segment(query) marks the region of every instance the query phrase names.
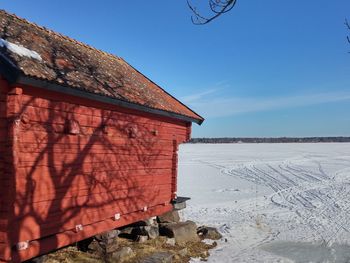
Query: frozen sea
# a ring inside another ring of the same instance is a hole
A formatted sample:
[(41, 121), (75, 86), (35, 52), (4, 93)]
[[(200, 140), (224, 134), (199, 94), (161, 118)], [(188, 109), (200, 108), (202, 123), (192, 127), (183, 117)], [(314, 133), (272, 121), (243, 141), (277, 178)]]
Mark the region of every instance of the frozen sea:
[(211, 251), (209, 262), (350, 262), (350, 143), (288, 143), (286, 144), (184, 144), (179, 149), (178, 195), (192, 197), (182, 215), (186, 219), (193, 220), (200, 224), (216, 226), (223, 235), (223, 239), (219, 242), (218, 247)]

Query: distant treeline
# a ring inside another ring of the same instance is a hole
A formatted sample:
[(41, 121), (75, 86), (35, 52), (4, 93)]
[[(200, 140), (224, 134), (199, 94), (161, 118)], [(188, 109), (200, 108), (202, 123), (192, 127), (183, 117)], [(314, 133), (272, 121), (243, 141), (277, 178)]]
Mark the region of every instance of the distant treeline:
[(265, 138), (234, 138), (226, 137), (224, 138), (193, 138), (188, 142), (191, 143), (311, 143), (334, 142), (350, 142), (350, 137), (304, 137), (300, 138), (290, 137)]

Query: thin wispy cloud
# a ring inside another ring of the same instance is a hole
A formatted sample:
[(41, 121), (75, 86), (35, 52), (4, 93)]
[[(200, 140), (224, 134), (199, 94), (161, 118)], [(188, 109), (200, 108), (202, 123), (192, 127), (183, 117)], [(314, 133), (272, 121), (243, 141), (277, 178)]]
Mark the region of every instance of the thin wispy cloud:
[(198, 93), (183, 97), (181, 99), (184, 103), (188, 103), (197, 102), (205, 98), (207, 95), (215, 93), (219, 90), (217, 89), (211, 89)]
[(230, 88), (230, 84), (225, 80), (223, 80), (217, 82), (209, 88), (206, 89), (190, 95), (184, 96), (180, 98), (181, 101), (187, 104), (194, 103), (203, 100), (205, 100), (205, 98), (208, 98), (208, 95), (215, 94), (219, 93), (219, 92), (224, 90)]
[[(238, 97), (215, 97), (215, 92), (214, 90), (210, 92), (208, 91), (188, 96), (189, 99), (186, 103), (199, 113), (207, 118), (214, 117), (223, 117), (246, 113), (253, 112), (258, 112), (301, 107), (343, 101), (350, 100), (350, 92), (335, 92), (327, 93), (309, 94), (288, 96), (256, 98)], [(205, 96), (209, 94), (212, 96)]]

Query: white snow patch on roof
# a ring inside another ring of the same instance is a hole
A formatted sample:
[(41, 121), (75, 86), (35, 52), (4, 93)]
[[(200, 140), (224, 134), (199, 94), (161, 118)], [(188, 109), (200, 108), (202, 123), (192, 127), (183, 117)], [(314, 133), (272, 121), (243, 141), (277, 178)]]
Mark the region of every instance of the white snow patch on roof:
[(23, 56), (35, 59), (41, 61), (42, 59), (40, 55), (35, 51), (28, 49), (23, 46), (15, 44), (1, 38), (0, 39), (0, 47), (6, 47), (7, 50), (20, 56)]

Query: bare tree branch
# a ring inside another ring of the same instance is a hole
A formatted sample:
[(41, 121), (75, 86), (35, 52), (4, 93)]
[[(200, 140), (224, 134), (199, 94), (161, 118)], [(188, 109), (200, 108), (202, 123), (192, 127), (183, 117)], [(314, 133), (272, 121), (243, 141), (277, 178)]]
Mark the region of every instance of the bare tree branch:
[(350, 25), (348, 20), (346, 18), (345, 20), (345, 24), (350, 31)]
[(208, 23), (215, 19), (221, 15), (230, 11), (235, 5), (237, 1), (238, 0), (208, 0), (209, 7), (213, 15), (209, 17), (206, 17), (200, 14), (197, 10), (197, 8), (190, 3), (190, 0), (187, 0), (187, 2), (188, 6), (193, 13), (192, 17), (191, 15), (191, 20), (193, 24), (199, 25), (203, 25)]
[[(350, 29), (350, 25), (348, 20), (346, 19), (345, 18), (345, 23), (344, 23), (348, 29), (349, 31)], [(350, 36), (347, 36), (347, 40), (350, 44)]]

